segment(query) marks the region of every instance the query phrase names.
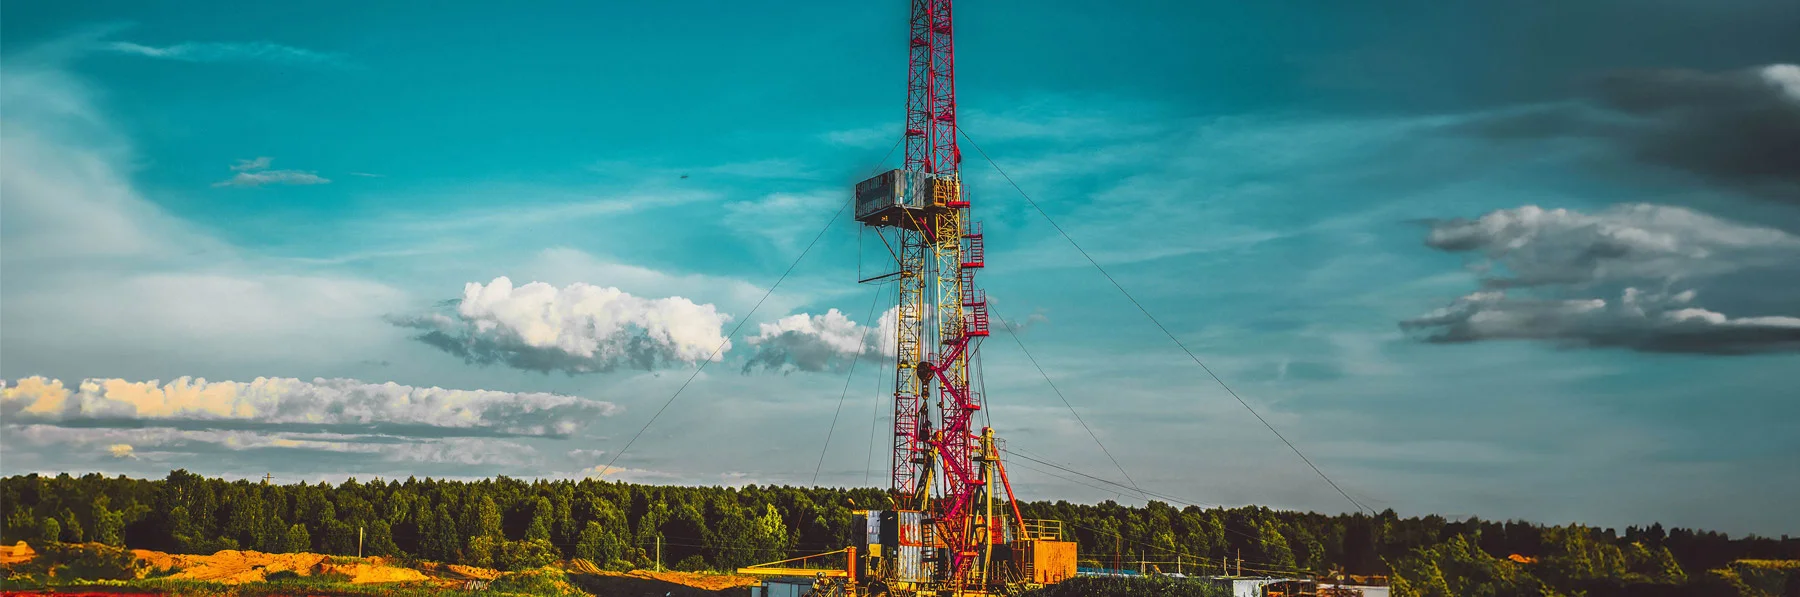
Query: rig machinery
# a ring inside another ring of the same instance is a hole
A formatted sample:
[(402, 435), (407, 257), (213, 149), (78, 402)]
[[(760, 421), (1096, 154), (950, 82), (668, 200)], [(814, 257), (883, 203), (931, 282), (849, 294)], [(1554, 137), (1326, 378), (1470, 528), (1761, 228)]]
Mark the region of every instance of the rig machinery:
[[(974, 280), (985, 264), (981, 225), (970, 218), (970, 201), (962, 185), (955, 96), (951, 0), (911, 0), (909, 65), (904, 167), (885, 172), (855, 185), (855, 220), (879, 233), (892, 251), (898, 271), (875, 279), (895, 279), (898, 288), (893, 329), (882, 334), (895, 342), (891, 509), (856, 511), (853, 544), (840, 551), (739, 569), (744, 573), (767, 577), (760, 594), (869, 595), (999, 595), (1063, 580), (1076, 574), (1076, 543), (1064, 539), (1060, 521), (1025, 520), (1016, 506), (993, 429), (975, 426), (975, 416), (983, 407), (982, 396), (971, 387), (971, 370), (980, 341), (990, 333), (987, 299)], [(806, 565), (827, 558), (843, 564), (826, 570)]]

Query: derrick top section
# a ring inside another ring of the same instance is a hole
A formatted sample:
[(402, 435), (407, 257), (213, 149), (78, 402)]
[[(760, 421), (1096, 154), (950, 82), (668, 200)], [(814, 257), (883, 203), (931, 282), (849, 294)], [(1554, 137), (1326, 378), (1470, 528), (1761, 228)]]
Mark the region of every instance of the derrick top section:
[(940, 175), (953, 175), (958, 171), (961, 157), (957, 142), (957, 126), (954, 84), (954, 54), (951, 0), (913, 0), (910, 22), (909, 62), (905, 170)]

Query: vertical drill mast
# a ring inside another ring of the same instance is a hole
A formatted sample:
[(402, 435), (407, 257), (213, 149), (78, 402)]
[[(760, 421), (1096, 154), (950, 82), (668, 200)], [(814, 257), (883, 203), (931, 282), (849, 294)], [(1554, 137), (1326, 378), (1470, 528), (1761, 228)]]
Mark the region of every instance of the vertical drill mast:
[(995, 518), (990, 479), (1004, 480), (991, 430), (973, 425), (983, 399), (971, 386), (971, 369), (980, 340), (990, 334), (985, 294), (976, 288), (975, 275), (985, 266), (982, 228), (969, 216), (970, 203), (961, 184), (954, 82), (951, 0), (911, 0), (904, 166), (857, 184), (855, 218), (866, 226), (897, 231), (898, 284), (895, 329), (896, 368), (891, 488), (897, 512), (919, 514), (923, 521), (916, 538), (901, 530), (895, 560), (889, 579), (926, 594), (962, 594), (982, 591), (1005, 576), (990, 574), (996, 544), (1006, 542), (1024, 521), (1010, 525)]
[[(970, 390), (969, 366), (976, 339), (987, 334), (985, 297), (975, 289), (974, 275), (982, 266), (980, 233), (968, 216), (969, 203), (960, 184), (954, 76), (952, 0), (913, 0), (909, 30), (909, 69), (905, 169), (929, 180), (928, 215), (913, 235), (931, 255), (921, 270), (903, 268), (902, 278), (916, 270), (917, 296), (929, 293), (937, 354), (926, 354), (913, 366), (912, 375), (924, 382), (917, 406), (930, 407), (931, 377), (939, 383), (937, 428), (931, 429), (919, 424), (931, 420), (921, 415), (910, 430), (896, 430), (909, 436), (905, 459), (923, 465), (908, 473), (914, 481), (918, 475), (941, 474), (941, 501), (918, 504), (932, 514), (937, 539), (948, 552), (942, 577), (955, 587), (979, 582), (977, 533), (987, 533), (985, 516), (977, 523), (977, 512), (987, 510), (975, 502), (987, 499), (982, 464), (977, 461), (981, 437), (972, 427), (973, 415), (981, 408), (980, 397)], [(939, 471), (931, 471), (933, 458), (920, 458), (913, 447), (923, 441), (928, 455), (935, 453)], [(896, 491), (920, 488), (896, 484)], [(911, 293), (903, 279), (902, 295)]]
[[(894, 420), (890, 509), (857, 510), (853, 514), (853, 544), (845, 550), (741, 568), (740, 573), (774, 577), (811, 577), (815, 593), (858, 597), (937, 597), (1009, 594), (1061, 581), (1076, 575), (1076, 544), (1063, 540), (1060, 522), (1024, 519), (1011, 490), (993, 429), (973, 425), (983, 399), (970, 383), (980, 341), (990, 334), (986, 296), (976, 287), (975, 275), (985, 266), (982, 227), (970, 217), (970, 203), (961, 182), (954, 83), (951, 0), (910, 0), (905, 164), (855, 184), (854, 218), (880, 234), (885, 245), (891, 228), (899, 242), (891, 244), (899, 271), (863, 281), (898, 279), (897, 304), (892, 324), (895, 341)], [(846, 567), (832, 572), (793, 563), (845, 553)]]
[(933, 174), (957, 175), (960, 159), (956, 138), (957, 131), (954, 92), (954, 57), (952, 39), (951, 0), (913, 0), (910, 21), (910, 41), (905, 169)]

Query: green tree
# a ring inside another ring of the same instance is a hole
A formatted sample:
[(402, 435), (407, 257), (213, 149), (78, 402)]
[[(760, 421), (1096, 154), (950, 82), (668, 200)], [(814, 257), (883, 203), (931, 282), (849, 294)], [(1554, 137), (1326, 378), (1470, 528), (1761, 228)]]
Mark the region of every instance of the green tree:
[(41, 540), (47, 543), (59, 542), (61, 538), (61, 524), (53, 517), (46, 517), (40, 527), (40, 532)]
[(289, 526), (285, 535), (284, 551), (292, 553), (308, 552), (312, 550), (312, 544), (310, 534), (306, 526), (298, 522)]
[(103, 494), (96, 497), (91, 504), (95, 531), (93, 539), (104, 544), (114, 546), (124, 546), (124, 531), (126, 524), (126, 515), (124, 511), (110, 509), (111, 501), (109, 496)]
[(503, 536), (502, 525), (502, 514), (494, 499), (490, 496), (483, 495), (477, 504), (475, 510), (474, 527), (471, 531), (472, 535), (477, 536), (498, 538)]
[(358, 546), (358, 528), (341, 520), (333, 520), (327, 523), (322, 547), (325, 553), (337, 555), (356, 555)]
[(765, 505), (763, 514), (754, 521), (755, 534), (751, 538), (760, 549), (755, 552), (757, 559), (764, 562), (784, 559), (790, 546), (790, 539), (785, 522), (773, 505)]
[(504, 539), (494, 536), (474, 536), (469, 539), (460, 559), (464, 564), (483, 567), (495, 567), (495, 557)]
[(554, 523), (554, 512), (550, 501), (543, 497), (538, 497), (533, 504), (531, 519), (524, 538), (528, 540), (537, 540), (549, 542), (551, 538), (552, 527)]
[(1394, 597), (1550, 597), (1558, 594), (1511, 560), (1496, 559), (1484, 552), (1465, 535), (1457, 535), (1448, 541), (1432, 547), (1417, 548), (1394, 564), (1392, 582)]
[(1262, 523), (1258, 528), (1258, 534), (1261, 547), (1261, 563), (1272, 568), (1278, 572), (1291, 570), (1295, 569), (1295, 557), (1292, 549), (1288, 541), (1274, 521), (1270, 520)]
[(454, 518), (450, 514), (447, 505), (440, 503), (435, 508), (430, 518), (422, 523), (424, 536), (422, 550), (424, 557), (445, 561), (455, 560), (460, 543)]
[(73, 511), (68, 509), (63, 509), (62, 518), (63, 535), (66, 541), (72, 543), (78, 543), (83, 542), (86, 538), (82, 524)]
[(5, 537), (9, 541), (14, 537), (41, 537), (43, 533), (41, 526), (35, 518), (30, 508), (26, 507), (17, 507), (17, 504), (0, 502), (5, 505), (11, 507), (11, 511), (5, 518), (4, 530), (0, 533), (0, 537)]
[(616, 530), (607, 528), (595, 521), (589, 521), (579, 537), (575, 550), (576, 557), (587, 559), (599, 565), (605, 565), (611, 561), (625, 556), (625, 541)]
[[(1655, 559), (1655, 568), (1657, 572), (1654, 578), (1668, 583), (1682, 583), (1688, 581), (1688, 575), (1667, 546), (1661, 546), (1655, 549), (1652, 554)], [(1653, 527), (1653, 531), (1661, 531), (1660, 524)], [(1800, 575), (1795, 575), (1796, 584), (1800, 584)], [(1800, 594), (1799, 590), (1790, 594)]]
[(393, 539), (392, 527), (386, 520), (376, 519), (365, 527), (366, 534), (363, 543), (363, 555), (390, 556), (401, 555), (401, 551)]

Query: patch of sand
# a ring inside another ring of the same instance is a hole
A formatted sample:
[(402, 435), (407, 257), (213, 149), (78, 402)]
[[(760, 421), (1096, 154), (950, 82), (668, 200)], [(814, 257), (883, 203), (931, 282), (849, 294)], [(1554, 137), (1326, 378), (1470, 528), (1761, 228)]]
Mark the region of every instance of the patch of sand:
[(636, 570), (626, 573), (606, 572), (602, 570), (601, 575), (614, 576), (627, 576), (648, 579), (710, 591), (717, 591), (754, 585), (759, 582), (754, 577), (724, 574), (665, 571)]
[(349, 578), (351, 583), (365, 584), (426, 581), (432, 578), (419, 570), (395, 565), (384, 558), (374, 557), (359, 561), (333, 562), (328, 556), (311, 553), (267, 553), (252, 551), (225, 550), (209, 555), (171, 554), (148, 550), (132, 550), (133, 555), (158, 570), (178, 570), (169, 577), (175, 579), (212, 581), (231, 584), (265, 581), (271, 573), (287, 571), (303, 576), (322, 574), (341, 574)]
[(392, 565), (386, 559), (379, 557), (370, 557), (367, 562), (356, 562), (345, 564), (338, 564), (327, 562), (319, 565), (318, 573), (338, 573), (348, 575), (353, 584), (368, 584), (402, 582), (413, 582), (431, 580), (428, 576), (416, 569)]
[(209, 556), (185, 555), (171, 556), (175, 565), (181, 571), (169, 577), (174, 579), (201, 580), (228, 583), (256, 582), (266, 580), (268, 574), (281, 571), (290, 571), (300, 575), (310, 575), (327, 557), (322, 555), (306, 553), (271, 554), (253, 551), (223, 550)]
[(37, 556), (36, 552), (28, 545), (25, 542), (21, 541), (14, 545), (10, 546), (4, 545), (0, 545), (0, 565), (5, 565), (18, 564), (28, 562)]

